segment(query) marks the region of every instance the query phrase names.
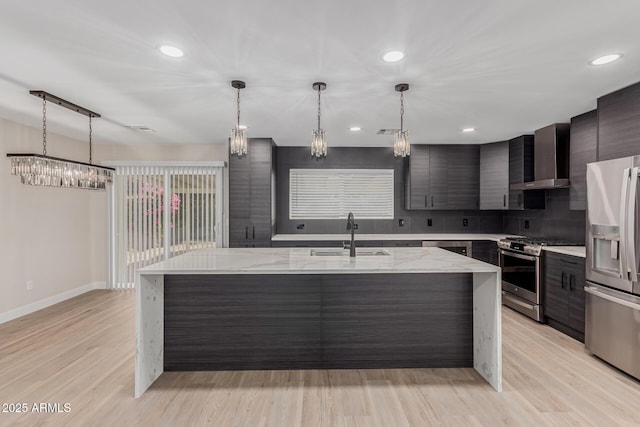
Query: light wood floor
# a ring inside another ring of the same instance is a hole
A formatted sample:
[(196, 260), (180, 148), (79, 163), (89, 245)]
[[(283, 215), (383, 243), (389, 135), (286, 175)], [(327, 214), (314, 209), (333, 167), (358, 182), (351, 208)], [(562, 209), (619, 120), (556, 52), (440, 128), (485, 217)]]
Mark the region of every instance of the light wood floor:
[(185, 426), (208, 425), (231, 426), (414, 426), (440, 425), (529, 426), (607, 426), (640, 425), (640, 383), (587, 354), (580, 343), (546, 326), (538, 324), (508, 309), (503, 309), (504, 393), (497, 393), (471, 369), (341, 370), (165, 373), (139, 400), (134, 399), (134, 293), (130, 291), (94, 291), (25, 317), (0, 326), (0, 403), (43, 403), (71, 403), (71, 413), (0, 413), (0, 426), (48, 426)]

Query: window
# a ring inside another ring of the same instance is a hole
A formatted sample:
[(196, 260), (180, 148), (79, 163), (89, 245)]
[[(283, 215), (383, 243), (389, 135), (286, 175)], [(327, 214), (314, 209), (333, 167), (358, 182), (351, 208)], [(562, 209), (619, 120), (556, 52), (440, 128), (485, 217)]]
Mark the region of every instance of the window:
[(357, 219), (394, 219), (394, 169), (290, 169), (289, 208), (289, 219), (345, 219), (351, 211)]

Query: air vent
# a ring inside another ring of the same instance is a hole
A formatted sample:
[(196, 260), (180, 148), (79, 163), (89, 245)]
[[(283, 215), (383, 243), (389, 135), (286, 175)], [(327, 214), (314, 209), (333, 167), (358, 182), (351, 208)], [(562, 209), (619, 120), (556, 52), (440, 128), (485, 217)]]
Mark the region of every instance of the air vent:
[(128, 125), (127, 128), (140, 132), (154, 132), (153, 129), (150, 128), (146, 126), (140, 125)]
[(381, 129), (375, 134), (382, 135), (394, 135), (400, 129)]

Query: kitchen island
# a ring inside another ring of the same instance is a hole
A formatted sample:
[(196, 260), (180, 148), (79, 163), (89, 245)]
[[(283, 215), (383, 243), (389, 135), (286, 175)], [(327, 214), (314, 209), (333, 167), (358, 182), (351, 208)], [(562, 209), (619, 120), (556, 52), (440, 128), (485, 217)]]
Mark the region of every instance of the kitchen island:
[(359, 249), (356, 259), (332, 252), (336, 249), (282, 248), (221, 248), (196, 251), (138, 270), (136, 281), (136, 339), (135, 394), (137, 398), (166, 370), (199, 370), (472, 367), (499, 392), (502, 386), (500, 268), (437, 248), (409, 248)]

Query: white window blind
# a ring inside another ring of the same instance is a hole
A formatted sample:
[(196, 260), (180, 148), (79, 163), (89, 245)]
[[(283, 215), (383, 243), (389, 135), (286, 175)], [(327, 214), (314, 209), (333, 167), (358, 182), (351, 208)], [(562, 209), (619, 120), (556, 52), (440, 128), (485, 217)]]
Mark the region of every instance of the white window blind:
[(219, 197), (221, 186), (218, 182), (218, 172), (222, 168), (210, 167), (169, 167), (140, 165), (116, 167), (113, 189), (114, 204), (112, 224), (113, 233), (112, 238), (112, 288), (134, 288), (135, 270), (183, 253), (198, 249), (215, 247), (219, 239), (218, 233)]
[(351, 211), (357, 219), (394, 219), (394, 169), (290, 169), (289, 203), (290, 208), (289, 219), (345, 219)]

